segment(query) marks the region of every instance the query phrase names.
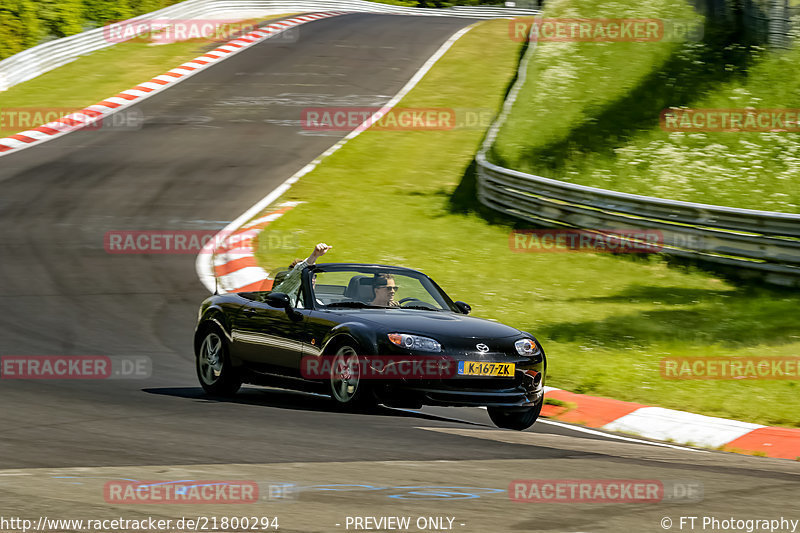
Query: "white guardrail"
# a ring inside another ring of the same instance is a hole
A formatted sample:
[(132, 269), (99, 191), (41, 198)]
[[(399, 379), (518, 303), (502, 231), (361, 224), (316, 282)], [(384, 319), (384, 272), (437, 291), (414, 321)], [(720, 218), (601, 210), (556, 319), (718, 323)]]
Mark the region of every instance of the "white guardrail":
[(497, 211), (542, 226), (558, 226), (614, 234), (614, 229), (636, 228), (660, 232), (664, 243), (659, 243), (664, 253), (726, 266), (740, 277), (755, 277), (772, 284), (800, 287), (800, 214), (751, 210), (664, 199), (595, 188), (538, 176), (498, 166), (487, 159), (487, 154), (509, 114), (526, 77), (527, 67), (536, 49), (536, 43), (532, 42), (520, 64), (516, 81), (505, 102), (501, 113), (492, 125), (476, 158), (478, 198), (482, 204)]
[[(521, 16), (531, 16), (539, 12), (534, 10), (491, 6), (464, 6), (441, 9), (431, 8), (415, 8), (383, 4), (362, 0), (301, 0), (295, 1), (275, 0), (187, 0), (169, 7), (131, 19), (127, 22), (157, 20), (219, 17), (247, 19), (274, 14), (332, 10), (411, 15), (461, 17), (479, 19)], [(106, 38), (105, 28), (101, 27), (68, 37), (53, 40), (22, 51), (0, 62), (0, 91), (36, 77), (48, 71), (61, 66), (79, 57), (115, 44), (120, 41)]]

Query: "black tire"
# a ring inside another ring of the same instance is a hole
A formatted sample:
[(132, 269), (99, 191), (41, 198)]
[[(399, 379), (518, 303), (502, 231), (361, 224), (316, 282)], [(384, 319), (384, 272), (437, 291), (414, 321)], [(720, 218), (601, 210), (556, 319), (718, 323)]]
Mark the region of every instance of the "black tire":
[(196, 370), (198, 379), (203, 389), (209, 394), (215, 396), (229, 397), (235, 395), (242, 384), (239, 374), (233, 369), (228, 352), (228, 347), (221, 332), (215, 327), (209, 327), (202, 333), (196, 356)]
[(358, 363), (363, 361), (358, 354), (358, 350), (351, 343), (344, 343), (338, 347), (334, 353), (329, 356), (332, 360), (330, 376), (327, 383), (330, 395), (338, 407), (344, 410), (369, 410), (374, 408), (377, 404), (373, 390), (360, 376), (362, 366)]
[(523, 409), (515, 408), (487, 407), (487, 410), (490, 418), (495, 425), (500, 428), (521, 431), (527, 429), (533, 425), (538, 418), (542, 408), (543, 402), (543, 398), (535, 406)]

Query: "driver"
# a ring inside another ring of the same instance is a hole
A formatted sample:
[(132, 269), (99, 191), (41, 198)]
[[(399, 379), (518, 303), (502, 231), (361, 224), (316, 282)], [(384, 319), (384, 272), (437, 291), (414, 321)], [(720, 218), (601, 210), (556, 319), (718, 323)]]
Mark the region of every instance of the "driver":
[(375, 274), (372, 283), (375, 297), (369, 305), (384, 307), (398, 307), (401, 305), (394, 300), (394, 295), (399, 288), (396, 284), (394, 277), (390, 274)]

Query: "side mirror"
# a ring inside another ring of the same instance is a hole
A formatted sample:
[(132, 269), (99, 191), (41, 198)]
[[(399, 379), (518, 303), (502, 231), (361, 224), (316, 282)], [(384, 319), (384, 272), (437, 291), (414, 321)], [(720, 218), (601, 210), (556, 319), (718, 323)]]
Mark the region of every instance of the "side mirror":
[(291, 303), (289, 297), (286, 293), (278, 292), (274, 292), (268, 294), (266, 298), (266, 303), (273, 307), (287, 309), (287, 310), (291, 308)]
[(457, 301), (456, 300), (455, 305), (462, 314), (468, 315), (471, 311), (471, 306), (466, 303), (462, 301)]
[(284, 309), (290, 319), (294, 321), (301, 320), (303, 315), (297, 311), (292, 307), (290, 298), (286, 293), (278, 292), (271, 292), (266, 297), (266, 303), (272, 307)]

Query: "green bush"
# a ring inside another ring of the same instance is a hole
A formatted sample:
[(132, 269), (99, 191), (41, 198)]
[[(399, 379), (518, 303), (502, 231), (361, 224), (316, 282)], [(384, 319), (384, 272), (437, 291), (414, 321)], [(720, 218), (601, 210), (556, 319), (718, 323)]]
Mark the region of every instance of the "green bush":
[(113, 22), (124, 20), (135, 15), (129, 4), (128, 0), (83, 0), (83, 18), (88, 21), (100, 26)]
[(64, 37), (80, 33), (83, 29), (83, 18), (82, 14), (83, 4), (81, 0), (38, 0), (37, 4), (37, 17), (41, 23), (44, 34), (39, 36), (43, 38), (52, 37)]
[(7, 57), (36, 44), (40, 37), (40, 29), (34, 2), (30, 0), (5, 0), (0, 7), (0, 59)]

